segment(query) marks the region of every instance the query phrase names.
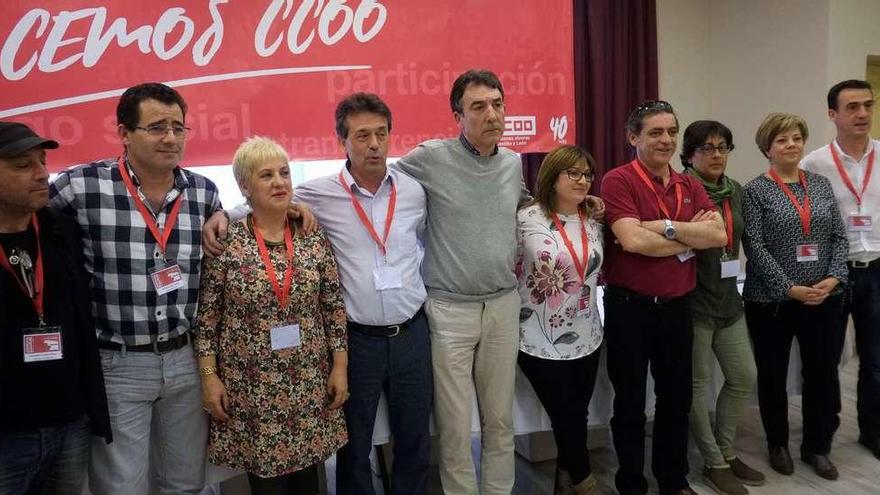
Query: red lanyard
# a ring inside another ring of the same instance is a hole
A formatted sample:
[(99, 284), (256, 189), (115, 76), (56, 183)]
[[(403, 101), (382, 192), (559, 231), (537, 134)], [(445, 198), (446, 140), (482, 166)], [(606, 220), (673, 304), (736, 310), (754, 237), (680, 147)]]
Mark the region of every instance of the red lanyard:
[(729, 255), (732, 252), (733, 248), (733, 243), (734, 229), (731, 202), (730, 198), (725, 198), (722, 204), (722, 209), (724, 216), (728, 241), (727, 242), (727, 251)]
[(31, 294), (28, 288), (16, 275), (1, 245), (0, 248), (0, 264), (16, 281), (21, 289), (32, 301), (35, 311), (38, 316), (40, 327), (45, 326), (44, 319), (43, 291), (44, 277), (44, 272), (41, 246), (40, 248), (39, 226), (36, 214), (32, 216), (31, 224), (35, 231), (37, 255), (35, 265), (35, 273), (33, 285), (33, 294)]
[[(676, 203), (676, 209), (675, 216), (671, 215), (664, 201), (662, 196), (658, 193), (654, 184), (648, 177), (642, 168), (643, 167), (637, 159), (631, 162), (631, 166), (635, 169), (642, 182), (653, 192), (657, 200), (660, 210), (665, 214), (667, 219), (673, 220), (677, 220), (682, 208), (683, 200), (683, 194), (681, 189), (681, 185), (678, 181), (675, 185)], [(670, 179), (671, 177), (671, 169), (670, 171)]]
[(391, 192), (385, 220), (384, 230), (382, 239), (380, 239), (372, 223), (363, 208), (346, 182), (342, 171), (340, 171), (339, 176), (340, 183), (350, 196), (352, 205), (361, 222), (378, 246), (384, 256), (387, 256), (387, 250), (386, 245), (395, 211), (397, 196), (396, 187), (393, 181), (391, 183)]
[(267, 247), (263, 236), (257, 225), (256, 219), (252, 216), (252, 222), (254, 233), (257, 243), (259, 252), (265, 268), (267, 276), (271, 282), (273, 290), (282, 310), (286, 309), (288, 302), (294, 272), (293, 257), (293, 250), (292, 233), (290, 229), (289, 224), (285, 223), (284, 235), (287, 255), (287, 268), (284, 275), (283, 286), (279, 285), (275, 268), (269, 255)]
[(160, 232), (156, 220), (150, 212), (140, 197), (133, 183), (127, 168), (121, 159), (118, 159), (119, 170), (126, 187), (134, 202), (141, 214), (146, 224), (160, 248), (164, 257), (166, 250), (166, 246), (177, 220), (181, 206), (183, 197), (183, 191), (179, 194), (170, 212), (167, 217), (165, 228)]
[(855, 197), (857, 205), (861, 206), (861, 201), (870, 180), (873, 167), (876, 149), (872, 149), (872, 150), (868, 157), (868, 162), (862, 184), (861, 192), (857, 192), (849, 176), (844, 167), (836, 150), (833, 141), (829, 147), (831, 152), (832, 157), (842, 181)]
[(782, 190), (796, 209), (800, 217), (804, 235), (809, 237), (811, 230), (811, 205), (808, 190), (808, 186), (805, 173), (799, 169), (799, 181), (804, 190), (804, 201), (803, 205), (799, 204), (797, 199), (789, 187), (772, 168), (768, 171), (770, 176)]
[(585, 219), (583, 213), (578, 211), (581, 239), (581, 243), (583, 255), (583, 264), (579, 259), (572, 243), (564, 227), (556, 213), (551, 213), (552, 218), (557, 230), (560, 234), (567, 249), (572, 258), (574, 264), (577, 271), (578, 276), (582, 283), (584, 282), (589, 259), (589, 242), (585, 226)]

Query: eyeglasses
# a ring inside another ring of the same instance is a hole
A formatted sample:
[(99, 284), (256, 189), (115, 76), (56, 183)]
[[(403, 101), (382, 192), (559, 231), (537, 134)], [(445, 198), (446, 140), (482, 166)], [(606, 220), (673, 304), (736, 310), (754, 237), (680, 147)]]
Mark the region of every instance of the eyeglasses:
[(576, 182), (580, 181), (583, 177), (588, 183), (594, 180), (594, 174), (590, 171), (586, 171), (575, 169), (569, 169), (565, 171), (568, 178), (573, 181)]
[(170, 130), (176, 138), (184, 138), (191, 129), (191, 128), (183, 126), (175, 125), (156, 124), (145, 127), (135, 126), (134, 129), (144, 131), (151, 136), (157, 138), (165, 137)]
[(734, 144), (729, 144), (723, 143), (717, 146), (710, 143), (706, 143), (696, 148), (702, 153), (708, 155), (714, 154), (715, 150), (716, 151), (723, 155), (726, 155), (734, 149)]

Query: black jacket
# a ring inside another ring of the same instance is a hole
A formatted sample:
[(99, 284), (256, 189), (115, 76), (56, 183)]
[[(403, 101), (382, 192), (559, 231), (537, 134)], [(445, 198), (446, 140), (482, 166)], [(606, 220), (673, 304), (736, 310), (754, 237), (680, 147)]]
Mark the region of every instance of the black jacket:
[(111, 442), (111, 432), (101, 363), (97, 347), (95, 327), (92, 320), (89, 277), (85, 269), (79, 227), (73, 220), (44, 208), (37, 213), (44, 268), (44, 308), (46, 325), (60, 325), (62, 329), (63, 360), (25, 363), (23, 359), (22, 328), (37, 327), (38, 319), (30, 299), (22, 292), (13, 276), (5, 270), (0, 270), (0, 430), (19, 431), (62, 424), (84, 413), (88, 415), (93, 433)]

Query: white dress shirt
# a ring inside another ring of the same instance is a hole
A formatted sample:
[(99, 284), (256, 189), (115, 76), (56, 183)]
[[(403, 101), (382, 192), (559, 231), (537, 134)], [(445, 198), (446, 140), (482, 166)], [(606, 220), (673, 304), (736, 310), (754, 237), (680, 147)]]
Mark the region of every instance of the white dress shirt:
[(857, 160), (843, 152), (835, 139), (832, 144), (824, 146), (810, 153), (802, 160), (801, 167), (805, 170), (824, 175), (829, 179), (842, 216), (845, 223), (850, 215), (869, 215), (873, 219), (873, 230), (860, 232), (846, 231), (849, 242), (849, 260), (867, 262), (880, 257), (880, 169), (880, 156), (875, 156), (874, 166), (868, 186), (863, 195), (860, 205), (841, 177), (835, 164), (829, 147), (833, 145), (856, 191), (861, 191), (865, 177), (869, 156), (874, 149), (880, 155), (880, 141), (870, 140), (867, 148), (861, 159)]
[[(426, 222), (426, 198), (422, 186), (404, 173), (389, 169), (375, 194), (357, 185), (346, 167), (342, 172), (345, 184), (339, 182), (339, 173), (308, 181), (297, 186), (294, 191), (295, 199), (309, 205), (331, 242), (338, 264), (344, 299), (349, 320), (366, 325), (392, 325), (400, 323), (414, 316), (426, 299), (426, 292), (421, 273), (421, 265), (424, 255), (423, 234)], [(351, 202), (350, 189), (361, 205), (379, 237), (383, 236), (392, 183), (396, 184), (397, 192), (396, 206), (387, 243), (387, 254), (383, 255), (382, 251), (358, 216)], [(376, 270), (386, 265), (400, 269), (402, 287), (395, 289), (377, 290), (374, 276)]]

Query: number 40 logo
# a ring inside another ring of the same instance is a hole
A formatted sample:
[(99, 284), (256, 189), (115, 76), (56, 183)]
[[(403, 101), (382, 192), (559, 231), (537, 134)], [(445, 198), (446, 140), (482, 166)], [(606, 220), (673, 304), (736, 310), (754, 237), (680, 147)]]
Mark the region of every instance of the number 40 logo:
[(568, 127), (567, 116), (560, 117), (551, 117), (549, 126), (555, 140), (560, 143), (565, 143), (565, 137), (567, 133)]

